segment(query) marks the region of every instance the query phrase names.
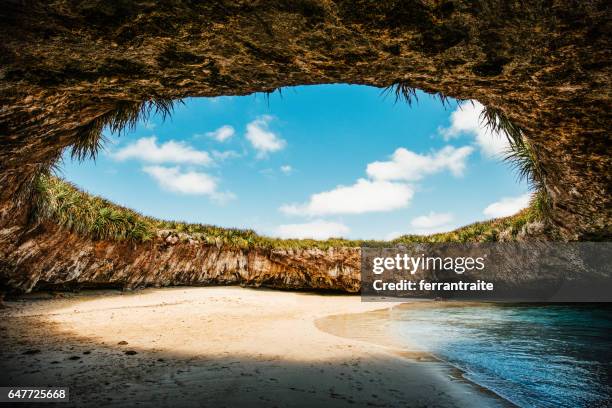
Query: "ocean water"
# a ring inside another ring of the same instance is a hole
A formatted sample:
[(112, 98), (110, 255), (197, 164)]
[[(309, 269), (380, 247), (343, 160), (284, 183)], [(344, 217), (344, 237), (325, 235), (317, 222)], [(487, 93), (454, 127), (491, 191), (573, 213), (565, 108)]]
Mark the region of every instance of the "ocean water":
[(395, 308), (392, 313), (392, 329), (409, 344), (430, 352), (464, 371), (466, 378), (493, 391), (520, 407), (612, 407), (612, 307), (608, 305), (530, 305), (486, 304), (487, 305), (429, 308), (402, 306)]

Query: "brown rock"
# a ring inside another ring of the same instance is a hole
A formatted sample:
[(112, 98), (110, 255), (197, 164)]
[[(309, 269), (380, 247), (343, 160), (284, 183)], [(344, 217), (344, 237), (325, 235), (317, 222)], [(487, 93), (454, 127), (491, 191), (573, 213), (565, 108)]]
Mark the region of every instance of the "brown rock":
[(444, 2), (383, 0), (375, 2), (324, 1), (291, 2), (273, 1), (225, 6), (221, 2), (179, 3), (170, 7), (162, 3), (104, 2), (104, 13), (96, 9), (103, 3), (33, 1), (5, 3), (0, 26), (0, 187), (0, 272), (3, 283), (30, 291), (41, 279), (50, 282), (112, 283), (121, 286), (228, 283), (282, 287), (340, 288), (352, 291), (358, 287), (354, 253), (341, 247), (337, 253), (262, 251), (244, 252), (177, 242), (139, 244), (95, 242), (63, 232), (52, 225), (28, 226), (31, 197), (28, 187), (35, 176), (59, 158), (63, 150), (78, 143), (98, 119), (131, 102), (201, 96), (242, 95), (302, 84), (345, 83), (385, 87), (398, 82), (420, 89), (462, 99), (474, 99), (503, 112), (524, 130), (544, 175), (544, 185), (552, 203), (551, 219), (566, 239), (604, 239), (610, 237), (612, 168), (610, 150), (610, 58), (610, 6), (603, 0), (541, 7), (538, 2), (502, 2), (493, 6), (488, 3), (457, 0)]

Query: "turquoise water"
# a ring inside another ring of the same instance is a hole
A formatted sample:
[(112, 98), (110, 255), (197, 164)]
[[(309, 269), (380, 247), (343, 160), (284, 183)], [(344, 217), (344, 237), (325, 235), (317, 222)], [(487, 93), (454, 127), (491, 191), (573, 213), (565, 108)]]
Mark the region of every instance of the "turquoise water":
[(392, 317), (394, 330), (410, 344), (430, 352), (463, 370), (466, 378), (493, 391), (520, 407), (612, 407), (612, 307), (607, 305), (510, 305), (498, 304), (466, 307), (415, 308), (405, 307), (395, 308)]

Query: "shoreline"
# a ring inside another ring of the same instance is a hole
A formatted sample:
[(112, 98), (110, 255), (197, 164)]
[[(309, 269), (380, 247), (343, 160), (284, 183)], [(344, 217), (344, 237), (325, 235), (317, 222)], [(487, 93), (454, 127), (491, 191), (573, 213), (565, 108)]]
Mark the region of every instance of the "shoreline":
[(11, 385), (68, 384), (78, 406), (114, 406), (138, 401), (145, 406), (197, 406), (203, 399), (214, 406), (395, 406), (399, 405), (462, 406), (512, 406), (506, 400), (482, 391), (478, 385), (458, 377), (451, 365), (420, 353), (412, 353), (359, 339), (343, 338), (324, 330), (320, 323), (339, 315), (383, 313), (398, 303), (364, 303), (356, 296), (332, 294), (327, 295), (234, 287), (175, 288), (149, 289), (131, 293), (100, 291), (45, 300), (24, 299), (7, 301), (8, 308), (1, 310), (4, 348), (0, 351), (3, 367), (2, 381)]
[[(421, 362), (438, 362), (447, 365), (452, 375), (458, 379), (478, 388), (480, 392), (501, 399), (511, 407), (517, 407), (515, 404), (493, 390), (473, 380), (466, 377), (464, 370), (443, 358), (427, 351), (420, 350), (416, 347), (412, 348), (406, 345), (406, 339), (398, 340), (389, 329), (380, 327), (382, 320), (386, 319), (387, 326), (391, 319), (385, 316), (392, 309), (398, 307), (404, 308), (457, 307), (468, 307), (482, 304), (481, 302), (469, 301), (446, 301), (442, 303), (427, 299), (414, 298), (406, 302), (396, 302), (395, 307), (363, 312), (332, 315), (318, 319), (315, 323), (318, 328), (331, 334), (340, 337), (350, 338), (354, 340), (367, 342), (386, 349), (399, 357)], [(364, 326), (364, 321), (368, 330), (358, 330), (357, 328)], [(375, 327), (372, 322), (377, 323)]]

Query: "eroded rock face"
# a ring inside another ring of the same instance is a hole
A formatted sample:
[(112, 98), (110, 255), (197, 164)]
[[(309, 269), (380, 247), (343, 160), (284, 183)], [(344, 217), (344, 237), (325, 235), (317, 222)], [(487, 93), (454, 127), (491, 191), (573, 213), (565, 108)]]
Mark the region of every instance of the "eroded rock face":
[[(325, 0), (269, 1), (161, 2), (88, 0), (24, 1), (9, 0), (2, 3), (0, 30), (0, 226), (15, 233), (14, 242), (24, 242), (30, 202), (26, 187), (34, 175), (58, 158), (63, 150), (77, 142), (84, 128), (125, 101), (194, 96), (240, 95), (300, 84), (347, 83), (384, 87), (400, 81), (413, 87), (462, 99), (474, 99), (504, 112), (512, 121), (523, 128), (543, 170), (546, 190), (552, 201), (552, 220), (566, 239), (610, 238), (612, 168), (610, 156), (610, 36), (612, 32), (609, 3), (603, 0), (583, 2), (534, 1), (530, 2), (406, 0), (339, 1)], [(65, 250), (76, 255), (84, 242), (66, 235)], [(3, 247), (4, 264), (12, 261), (14, 246)], [(117, 244), (99, 243), (84, 247), (90, 251)], [(32, 277), (46, 269), (32, 261)], [(138, 271), (134, 283), (148, 278)], [(151, 266), (147, 273), (159, 273)]]
[[(249, 286), (264, 286), (287, 289), (319, 289), (358, 292), (360, 287), (360, 248), (300, 249), (243, 250), (203, 244), (189, 239), (183, 239), (178, 235), (160, 233), (156, 239), (146, 243), (94, 241), (63, 230), (52, 224), (44, 223), (26, 232), (0, 228), (0, 283), (11, 290), (26, 291), (41, 288), (119, 287), (129, 289), (153, 286), (192, 285), (216, 285), (239, 284)], [(22, 238), (15, 242), (15, 235)]]

